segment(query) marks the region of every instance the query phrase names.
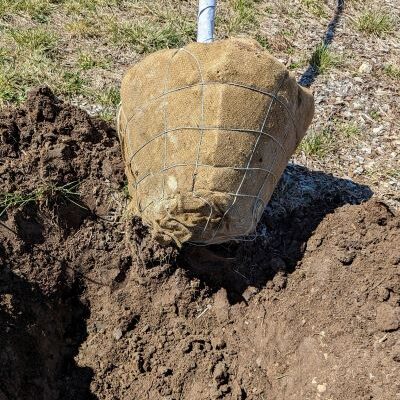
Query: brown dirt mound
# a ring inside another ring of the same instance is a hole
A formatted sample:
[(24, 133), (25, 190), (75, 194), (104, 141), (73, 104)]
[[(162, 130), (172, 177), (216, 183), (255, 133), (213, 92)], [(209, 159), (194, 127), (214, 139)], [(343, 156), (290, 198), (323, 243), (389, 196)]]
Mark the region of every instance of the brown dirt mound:
[(297, 166), (289, 166), (259, 226), (256, 241), (208, 247), (163, 248), (153, 242), (139, 220), (127, 221), (122, 217), (126, 202), (123, 172), (118, 143), (113, 129), (87, 116), (85, 112), (57, 100), (48, 89), (38, 88), (20, 109), (6, 110), (0, 114), (0, 336), (0, 399), (170, 399), (393, 399), (400, 394), (400, 251), (400, 219), (376, 199), (355, 206), (372, 195), (367, 187)]

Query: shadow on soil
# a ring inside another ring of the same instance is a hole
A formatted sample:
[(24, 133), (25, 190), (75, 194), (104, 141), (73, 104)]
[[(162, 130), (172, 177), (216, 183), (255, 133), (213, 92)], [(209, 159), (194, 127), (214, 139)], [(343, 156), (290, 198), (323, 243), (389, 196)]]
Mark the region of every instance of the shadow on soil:
[(320, 172), (312, 171), (297, 165), (289, 165), (286, 170), (258, 226), (258, 238), (253, 241), (216, 245), (204, 247), (184, 246), (180, 255), (180, 264), (186, 267), (189, 274), (198, 278), (216, 291), (222, 288), (226, 289), (229, 301), (233, 304), (246, 299), (246, 289), (255, 291), (269, 284), (277, 291), (286, 286), (286, 275), (294, 271), (297, 263), (303, 256), (308, 239), (325, 216), (337, 208), (347, 204), (359, 204), (372, 196), (372, 191), (366, 186)]
[(77, 288), (56, 298), (45, 297), (36, 286), (17, 276), (0, 263), (0, 400), (65, 400), (69, 399), (84, 400), (93, 400), (97, 399), (90, 392), (89, 386), (93, 374), (91, 369), (78, 367), (74, 360), (80, 345), (86, 338), (86, 325), (85, 321), (88, 316), (88, 308), (78, 301)]

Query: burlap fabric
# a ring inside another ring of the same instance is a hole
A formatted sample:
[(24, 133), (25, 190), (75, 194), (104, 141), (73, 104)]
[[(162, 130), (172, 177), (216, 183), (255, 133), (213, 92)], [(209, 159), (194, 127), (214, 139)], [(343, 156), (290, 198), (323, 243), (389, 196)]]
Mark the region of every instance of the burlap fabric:
[(307, 130), (314, 113), (313, 97), (309, 91), (299, 86), (283, 65), (254, 41), (245, 39), (228, 39), (208, 44), (192, 43), (181, 49), (165, 50), (152, 54), (130, 69), (123, 79), (118, 127), (132, 200), (129, 209), (150, 226), (157, 239), (165, 242), (174, 241), (179, 245), (186, 241), (205, 244), (221, 242), (252, 233), (289, 159)]

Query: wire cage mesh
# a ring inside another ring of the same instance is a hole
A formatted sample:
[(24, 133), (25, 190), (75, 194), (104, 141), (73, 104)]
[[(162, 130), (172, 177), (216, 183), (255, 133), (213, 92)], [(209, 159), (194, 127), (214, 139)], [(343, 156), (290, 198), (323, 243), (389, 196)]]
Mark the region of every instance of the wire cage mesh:
[(241, 238), (254, 232), (263, 211), (289, 159), (307, 129), (313, 114), (313, 102), (311, 94), (299, 87), (294, 79), (280, 63), (252, 41), (240, 39), (230, 39), (209, 44), (193, 43), (180, 49), (162, 51), (154, 54), (132, 68), (125, 77), (121, 89), (122, 104), (119, 111), (118, 128), (132, 198), (131, 211), (140, 216), (152, 229), (155, 236), (164, 241), (173, 240), (179, 244), (188, 241), (199, 244), (210, 244)]

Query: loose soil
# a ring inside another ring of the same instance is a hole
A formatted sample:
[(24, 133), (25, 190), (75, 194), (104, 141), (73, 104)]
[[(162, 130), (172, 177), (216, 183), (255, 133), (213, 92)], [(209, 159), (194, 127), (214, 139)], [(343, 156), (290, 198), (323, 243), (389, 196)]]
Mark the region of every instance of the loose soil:
[(0, 114), (0, 193), (40, 194), (33, 199), (0, 209), (0, 400), (49, 399), (169, 399), (297, 399), (397, 399), (400, 394), (400, 219), (385, 203), (371, 197), (371, 191), (365, 186), (293, 165), (289, 166), (258, 228), (259, 237), (254, 241), (206, 247), (165, 248), (154, 242), (141, 222), (124, 214), (127, 201), (119, 144), (114, 129), (88, 115), (83, 111), (60, 101), (46, 88), (41, 87), (30, 93), (26, 102), (18, 109), (7, 109)]

